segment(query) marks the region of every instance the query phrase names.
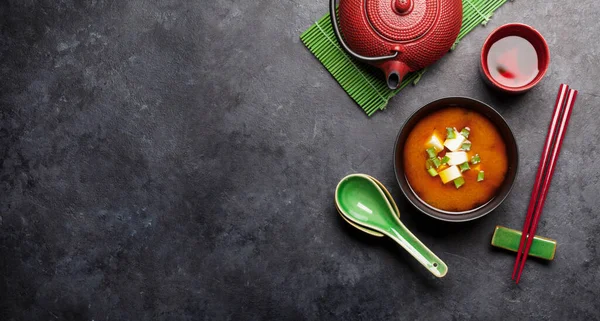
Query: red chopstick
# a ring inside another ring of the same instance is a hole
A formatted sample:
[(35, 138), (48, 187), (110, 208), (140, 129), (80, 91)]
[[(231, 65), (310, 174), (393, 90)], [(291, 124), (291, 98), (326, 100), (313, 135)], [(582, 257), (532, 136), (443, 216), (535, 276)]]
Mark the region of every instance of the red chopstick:
[(543, 185), (534, 216), (531, 228), (528, 234), (530, 235), (527, 240), (527, 243), (520, 266), (516, 281), (517, 285), (520, 280), (531, 245), (536, 232), (537, 227), (543, 208), (544, 203), (549, 189), (562, 144), (577, 95), (578, 91), (570, 88), (565, 105), (565, 109), (558, 130), (556, 142), (549, 162), (547, 175)]
[(550, 154), (558, 122), (563, 109), (568, 88), (567, 84), (561, 84), (558, 92), (551, 122), (550, 123), (545, 143), (543, 149), (542, 154), (530, 200), (523, 229), (517, 256), (513, 270), (512, 279), (516, 279), (515, 278), (521, 257), (530, 229), (534, 211), (541, 185), (544, 178), (544, 173), (548, 162), (548, 158)]

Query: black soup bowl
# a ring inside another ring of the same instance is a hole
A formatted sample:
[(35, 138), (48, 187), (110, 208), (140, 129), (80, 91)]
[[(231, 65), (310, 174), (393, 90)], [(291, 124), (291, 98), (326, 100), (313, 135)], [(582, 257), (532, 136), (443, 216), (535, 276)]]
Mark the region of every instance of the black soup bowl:
[[(466, 97), (447, 97), (432, 102), (422, 107), (413, 114), (406, 122), (401, 129), (397, 137), (394, 150), (394, 167), (396, 178), (403, 193), (410, 203), (422, 212), (434, 218), (445, 221), (454, 222), (461, 222), (473, 220), (481, 217), (489, 213), (499, 206), (506, 198), (511, 190), (517, 174), (518, 162), (518, 150), (515, 138), (509, 126), (501, 115), (490, 106), (480, 101)], [(486, 117), (496, 126), (505, 143), (508, 161), (508, 170), (505, 179), (494, 197), (488, 202), (474, 209), (461, 212), (452, 212), (439, 209), (431, 206), (420, 199), (412, 189), (405, 175), (404, 166), (403, 154), (405, 142), (409, 134), (417, 123), (422, 119), (435, 111), (443, 109), (449, 107), (460, 107), (473, 110)]]

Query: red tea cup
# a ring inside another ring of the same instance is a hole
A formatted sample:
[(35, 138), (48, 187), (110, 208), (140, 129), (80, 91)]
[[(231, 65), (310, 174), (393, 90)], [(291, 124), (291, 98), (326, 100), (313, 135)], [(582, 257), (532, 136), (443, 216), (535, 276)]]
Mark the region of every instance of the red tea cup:
[[(504, 93), (513, 94), (523, 93), (529, 90), (541, 81), (545, 74), (548, 68), (550, 60), (550, 56), (548, 44), (540, 33), (532, 27), (525, 24), (517, 23), (511, 23), (500, 26), (496, 29), (488, 36), (483, 45), (480, 58), (480, 68), (482, 76), (486, 83), (491, 87)], [(516, 36), (521, 37), (531, 43), (535, 50), (537, 55), (538, 69), (538, 74), (531, 81), (524, 85), (517, 87), (508, 86), (499, 82), (493, 78), (488, 67), (487, 59), (490, 49), (494, 43), (508, 36)]]

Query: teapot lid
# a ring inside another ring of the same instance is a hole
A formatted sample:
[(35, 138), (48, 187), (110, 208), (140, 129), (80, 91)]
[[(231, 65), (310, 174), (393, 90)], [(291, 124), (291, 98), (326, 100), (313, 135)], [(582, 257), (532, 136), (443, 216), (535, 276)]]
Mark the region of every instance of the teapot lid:
[(440, 12), (440, 0), (366, 0), (365, 3), (367, 16), (370, 24), (375, 31), (382, 37), (395, 42), (404, 43), (412, 42), (417, 40), (424, 36), (433, 26), (438, 19)]

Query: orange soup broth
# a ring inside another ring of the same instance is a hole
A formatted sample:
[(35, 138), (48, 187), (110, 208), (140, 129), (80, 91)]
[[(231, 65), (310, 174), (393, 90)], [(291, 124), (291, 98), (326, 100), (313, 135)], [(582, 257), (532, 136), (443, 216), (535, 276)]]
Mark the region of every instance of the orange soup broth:
[[(455, 212), (471, 210), (484, 204), (493, 198), (504, 180), (508, 169), (508, 162), (505, 144), (500, 134), (492, 122), (481, 114), (471, 110), (455, 107), (450, 107), (435, 112), (427, 116), (418, 122), (409, 135), (404, 148), (404, 164), (405, 174), (410, 185), (417, 195), (428, 204), (438, 209)], [(462, 173), (466, 183), (457, 189), (452, 181), (444, 185), (439, 176), (433, 177), (426, 170), (427, 155), (425, 145), (434, 132), (443, 141), (446, 136), (446, 127), (454, 127), (459, 131), (465, 127), (470, 127), (469, 139), (472, 143), (471, 149), (468, 153), (469, 161), (474, 154), (480, 154), (481, 162), (475, 165), (470, 164), (471, 169)], [(484, 181), (477, 182), (478, 168), (484, 171)]]

